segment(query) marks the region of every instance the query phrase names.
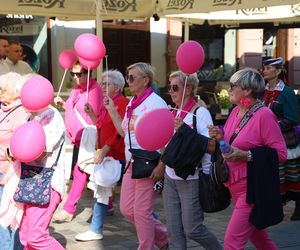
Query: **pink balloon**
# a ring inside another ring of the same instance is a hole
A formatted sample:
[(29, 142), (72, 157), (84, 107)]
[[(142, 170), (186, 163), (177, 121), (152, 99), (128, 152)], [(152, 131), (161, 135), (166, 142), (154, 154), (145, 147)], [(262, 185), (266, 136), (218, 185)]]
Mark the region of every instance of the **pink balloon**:
[(64, 50), (60, 53), (59, 58), (59, 63), (61, 67), (67, 70), (70, 70), (72, 67), (73, 63), (77, 60), (77, 56), (75, 52), (71, 50)]
[(192, 74), (196, 72), (202, 67), (204, 60), (205, 56), (204, 51), (202, 47), (198, 42), (190, 40), (185, 42), (181, 44), (177, 50), (176, 55), (176, 61), (178, 66), (180, 70), (186, 74)]
[(33, 161), (39, 157), (43, 153), (45, 149), (46, 139), (45, 133), (43, 128), (37, 121), (31, 121), (19, 126), (14, 132), (11, 138), (10, 145), (10, 149), (12, 154), (14, 158), (21, 162), (29, 162)]
[(26, 81), (21, 90), (20, 97), (23, 107), (32, 112), (36, 112), (41, 110), (45, 108), (52, 102), (54, 95), (54, 90), (52, 85), (50, 81), (47, 79), (41, 76), (36, 76)]
[(94, 60), (96, 61), (87, 60), (83, 58), (79, 57), (79, 61), (80, 63), (83, 67), (83, 68), (92, 70), (96, 68), (97, 68), (100, 63), (101, 60)]
[(165, 146), (169, 141), (173, 135), (174, 131), (174, 120), (173, 116), (169, 110), (170, 109), (163, 108), (161, 109), (156, 109), (145, 114), (140, 120), (137, 125), (135, 129), (135, 134), (137, 141), (142, 148), (152, 151), (157, 150)]
[(86, 33), (77, 37), (75, 41), (74, 46), (76, 52), (78, 56), (84, 59), (92, 61), (96, 61), (96, 60), (100, 61), (104, 56), (106, 52), (106, 50), (105, 46), (103, 42), (100, 38), (95, 35), (87, 33)]

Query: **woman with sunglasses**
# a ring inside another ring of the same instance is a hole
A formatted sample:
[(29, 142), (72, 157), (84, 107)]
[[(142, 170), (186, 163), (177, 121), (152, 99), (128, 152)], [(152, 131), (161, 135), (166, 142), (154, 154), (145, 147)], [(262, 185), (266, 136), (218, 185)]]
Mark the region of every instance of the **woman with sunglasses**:
[[(103, 117), (103, 93), (99, 84), (92, 78), (88, 79), (91, 81), (87, 85), (88, 72), (78, 61), (74, 63), (70, 75), (74, 78), (75, 85), (66, 102), (63, 101), (59, 96), (54, 99), (55, 104), (60, 106), (65, 109), (65, 119), (66, 133), (74, 147), (79, 148), (82, 132), (85, 126), (79, 121), (78, 114), (89, 124), (93, 124), (93, 121), (85, 111), (86, 102), (90, 104), (99, 122)], [(73, 182), (63, 209), (59, 214), (55, 215), (54, 220), (60, 222), (69, 222), (73, 219), (77, 203), (81, 196), (87, 181), (89, 174), (80, 169), (76, 162), (73, 172)]]
[(267, 83), (264, 93), (264, 102), (273, 112), (276, 116), (280, 127), (285, 139), (288, 152), (288, 159), (285, 163), (280, 165), (280, 170), (281, 192), (283, 204), (290, 200), (295, 200), (295, 209), (290, 219), (293, 220), (300, 220), (300, 149), (295, 132), (294, 126), (298, 124), (298, 102), (293, 89), (286, 85), (285, 78), (286, 80), (283, 58), (279, 57), (280, 58), (270, 59), (263, 61), (263, 74), (264, 78)]
[[(187, 249), (187, 238), (194, 240), (206, 249), (222, 249), (222, 248), (216, 237), (203, 224), (204, 216), (199, 199), (198, 189), (199, 191), (198, 182), (199, 171), (197, 168), (194, 174), (188, 176), (186, 180), (182, 179), (181, 177), (177, 176), (173, 168), (166, 166), (163, 193), (164, 211), (165, 213), (169, 238), (169, 245), (170, 249), (179, 249), (183, 250)], [(203, 106), (199, 106), (195, 97), (199, 81), (196, 74), (187, 75), (180, 71), (176, 71), (170, 75), (169, 80), (168, 90), (174, 104), (176, 105), (173, 114), (175, 118), (175, 128), (178, 130), (184, 122), (191, 127), (193, 126), (193, 112), (198, 108), (195, 114), (197, 121), (197, 133), (201, 134), (208, 137), (208, 130), (207, 126), (212, 124), (212, 119), (208, 110)], [(211, 158), (208, 153), (204, 153), (201, 161), (204, 172), (208, 173), (211, 162)]]
[(155, 182), (163, 178), (164, 169), (164, 165), (158, 165), (153, 171), (149, 178), (135, 179), (131, 179), (132, 170), (131, 161), (131, 153), (129, 152), (130, 144), (130, 139), (132, 148), (142, 149), (135, 137), (135, 133), (134, 129), (139, 121), (146, 113), (159, 108), (167, 108), (165, 101), (152, 91), (151, 84), (154, 77), (154, 73), (150, 64), (140, 62), (130, 65), (127, 69), (127, 75), (126, 79), (133, 97), (127, 107), (124, 119), (122, 119), (112, 101), (109, 97), (104, 97), (104, 103), (117, 130), (120, 135), (125, 138), (125, 154), (128, 168), (123, 177), (120, 198), (120, 212), (135, 226), (139, 242), (138, 250), (153, 250), (155, 245), (161, 250), (166, 249), (168, 245), (167, 232), (166, 228), (158, 219), (153, 217), (153, 210), (156, 193), (152, 188)]
[[(275, 115), (266, 107), (258, 99), (264, 91), (265, 83), (263, 78), (256, 70), (249, 68), (245, 68), (234, 73), (230, 78), (231, 86), (229, 90), (230, 103), (236, 104), (229, 116), (224, 126), (224, 133), (216, 126), (209, 126), (209, 133), (210, 137), (219, 140), (223, 140), (231, 144), (233, 152), (229, 154), (223, 155), (229, 170), (229, 176), (225, 184), (229, 189), (231, 194), (234, 209), (225, 233), (224, 246), (224, 250), (233, 250), (244, 249), (249, 239), (255, 245), (256, 249), (277, 249), (275, 245), (264, 228), (270, 225), (268, 222), (279, 223), (283, 217), (279, 191), (278, 162), (284, 162), (286, 159), (286, 149), (283, 137), (280, 131)], [(255, 200), (251, 199), (255, 194)], [(256, 215), (260, 215), (258, 221)], [(256, 188), (254, 193), (253, 187)], [(265, 219), (268, 219), (267, 224)]]

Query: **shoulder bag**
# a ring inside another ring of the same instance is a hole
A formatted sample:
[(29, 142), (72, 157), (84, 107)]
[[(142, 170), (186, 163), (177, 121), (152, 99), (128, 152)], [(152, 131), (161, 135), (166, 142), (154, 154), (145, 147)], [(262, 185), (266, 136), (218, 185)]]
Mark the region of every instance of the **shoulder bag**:
[(32, 166), (25, 163), (21, 163), (21, 177), (13, 198), (15, 201), (28, 204), (39, 206), (48, 205), (50, 201), (51, 195), (51, 182), (52, 176), (59, 159), (64, 142), (64, 134), (63, 134), (57, 145), (61, 145), (55, 162), (50, 168), (46, 168), (42, 166)]
[(183, 123), (182, 127), (175, 133), (170, 141), (167, 146), (162, 156), (161, 160), (169, 167), (174, 169), (176, 175), (183, 179), (187, 179), (189, 175), (194, 175), (196, 168), (201, 164), (202, 156), (206, 153), (208, 144), (209, 138), (197, 133), (196, 123), (195, 122), (197, 109), (200, 107), (195, 107), (193, 114), (193, 129), (185, 123)]
[(131, 159), (128, 163), (126, 168), (125, 168), (124, 172), (126, 172), (131, 162), (132, 164), (132, 174), (131, 178), (134, 179), (138, 179), (150, 177), (151, 174), (154, 169), (158, 164), (160, 159), (160, 153), (156, 151), (151, 151), (140, 149), (138, 149), (132, 148), (130, 133), (129, 125), (130, 121), (130, 118), (128, 124), (128, 129), (129, 143), (130, 147), (129, 150), (132, 155)]

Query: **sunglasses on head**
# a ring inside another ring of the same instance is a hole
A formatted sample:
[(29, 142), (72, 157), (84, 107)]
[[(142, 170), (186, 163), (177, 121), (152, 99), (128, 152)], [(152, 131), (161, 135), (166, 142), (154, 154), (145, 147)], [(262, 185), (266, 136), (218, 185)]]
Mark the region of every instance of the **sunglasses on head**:
[(80, 72), (70, 72), (71, 77), (77, 76), (79, 78), (83, 75), (81, 74), (86, 74), (86, 72), (82, 72), (84, 71)]
[(169, 93), (172, 89), (173, 92), (177, 92), (179, 90), (179, 86), (177, 85), (168, 85), (167, 90), (168, 88)]

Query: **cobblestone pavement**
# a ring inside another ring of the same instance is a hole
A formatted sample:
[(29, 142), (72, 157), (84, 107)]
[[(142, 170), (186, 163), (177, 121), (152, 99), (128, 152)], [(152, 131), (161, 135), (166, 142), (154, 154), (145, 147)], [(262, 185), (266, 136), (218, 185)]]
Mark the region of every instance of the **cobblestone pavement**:
[[(91, 217), (93, 200), (92, 199), (92, 193), (86, 189), (79, 203), (76, 215), (72, 222), (59, 224), (51, 222), (50, 229), (53, 236), (57, 239), (69, 250), (114, 250), (118, 249), (127, 250), (132, 250), (137, 249), (138, 243), (134, 227), (130, 223), (126, 221), (120, 213), (118, 208), (119, 196), (119, 188), (118, 186), (115, 199), (115, 212), (113, 216), (108, 216), (104, 226), (104, 236), (103, 240), (84, 242), (79, 242), (74, 239), (75, 235), (79, 233), (84, 232), (89, 229)], [(284, 207), (285, 216), (284, 221), (279, 224), (268, 229), (271, 237), (275, 242), (278, 248), (278, 249), (291, 250), (300, 249), (300, 221), (294, 222), (290, 221), (289, 219), (292, 213), (294, 204), (291, 202)], [(232, 210), (232, 206), (221, 212), (205, 215), (205, 225), (217, 236), (221, 243), (223, 242), (224, 233)], [(161, 197), (158, 197), (155, 210), (162, 221), (164, 221), (164, 218)], [(196, 242), (190, 241), (188, 243), (188, 249), (203, 249)], [(249, 242), (246, 249), (255, 249)], [(62, 209), (60, 205), (58, 212)]]

